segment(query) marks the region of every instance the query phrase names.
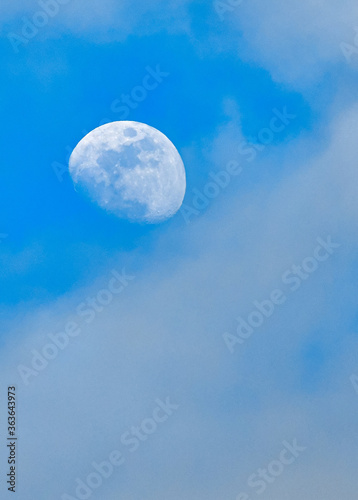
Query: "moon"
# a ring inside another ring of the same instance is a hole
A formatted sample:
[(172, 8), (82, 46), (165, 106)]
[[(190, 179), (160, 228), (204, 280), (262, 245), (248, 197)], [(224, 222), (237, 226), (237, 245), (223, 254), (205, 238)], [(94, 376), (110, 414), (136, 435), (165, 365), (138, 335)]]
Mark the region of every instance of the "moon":
[(82, 192), (105, 210), (123, 219), (141, 223), (159, 223), (172, 217), (181, 207), (186, 189), (186, 178), (184, 165), (180, 155), (171, 141), (162, 133), (149, 125), (132, 121), (116, 121), (98, 127), (85, 136), (74, 149), (69, 160), (69, 171), (77, 191)]

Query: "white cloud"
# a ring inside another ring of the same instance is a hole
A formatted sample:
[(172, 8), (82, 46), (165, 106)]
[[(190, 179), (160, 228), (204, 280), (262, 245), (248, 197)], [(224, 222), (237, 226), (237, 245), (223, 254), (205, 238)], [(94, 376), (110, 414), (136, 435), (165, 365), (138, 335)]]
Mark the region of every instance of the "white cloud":
[(340, 47), (342, 42), (354, 43), (358, 16), (358, 4), (353, 0), (321, 0), (317, 1), (307, 0), (291, 0), (284, 2), (277, 0), (266, 2), (255, 0), (247, 0), (235, 9), (235, 13), (230, 17), (236, 19), (237, 25), (243, 32), (243, 38), (240, 42), (240, 55), (263, 66), (268, 69), (276, 80), (301, 87), (310, 84), (318, 79), (331, 67), (338, 64), (347, 64)]

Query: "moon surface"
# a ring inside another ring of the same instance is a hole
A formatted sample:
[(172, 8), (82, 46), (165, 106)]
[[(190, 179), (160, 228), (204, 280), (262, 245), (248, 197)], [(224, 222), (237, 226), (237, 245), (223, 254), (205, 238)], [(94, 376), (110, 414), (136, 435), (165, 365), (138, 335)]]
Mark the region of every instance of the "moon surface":
[(176, 148), (166, 136), (156, 129), (143, 123), (131, 121), (116, 121), (96, 128), (83, 138), (72, 152), (69, 163), (70, 174), (77, 190), (84, 193), (101, 207), (121, 218), (136, 222), (159, 223), (173, 216), (182, 205), (186, 189), (186, 178), (184, 164)]

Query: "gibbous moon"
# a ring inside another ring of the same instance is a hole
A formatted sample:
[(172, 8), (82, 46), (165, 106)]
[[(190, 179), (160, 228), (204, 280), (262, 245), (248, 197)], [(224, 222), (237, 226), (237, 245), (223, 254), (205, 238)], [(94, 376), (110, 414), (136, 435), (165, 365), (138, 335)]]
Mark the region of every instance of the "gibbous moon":
[(157, 223), (172, 217), (182, 205), (186, 188), (186, 176), (183, 162), (176, 148), (166, 136), (154, 128), (145, 124), (131, 121), (119, 121), (106, 124), (95, 129), (81, 140), (72, 153), (69, 163), (70, 173), (77, 190), (84, 192), (89, 198), (103, 208), (121, 218), (137, 222)]

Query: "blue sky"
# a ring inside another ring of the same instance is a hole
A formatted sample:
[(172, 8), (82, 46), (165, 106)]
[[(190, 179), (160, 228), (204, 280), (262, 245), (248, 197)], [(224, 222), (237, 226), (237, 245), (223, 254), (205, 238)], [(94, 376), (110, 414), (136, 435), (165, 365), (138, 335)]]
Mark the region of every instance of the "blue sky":
[[(302, 96), (273, 82), (268, 72), (256, 65), (243, 64), (234, 54), (208, 54), (204, 58), (183, 34), (169, 36), (165, 33), (144, 36), (132, 35), (121, 43), (115, 42), (98, 45), (67, 35), (57, 39), (41, 40), (41, 33), (26, 46), (20, 46), (15, 58), (9, 39), (2, 40), (3, 64), (8, 67), (1, 84), (4, 105), (3, 112), (8, 118), (4, 139), (4, 163), (7, 167), (3, 175), (4, 195), (2, 199), (3, 231), (10, 234), (12, 226), (17, 229), (7, 242), (13, 253), (20, 252), (22, 248), (36, 244), (42, 251), (41, 261), (35, 272), (15, 279), (11, 276), (1, 300), (12, 302), (33, 297), (33, 286), (43, 288), (40, 301), (65, 291), (87, 273), (88, 264), (73, 266), (73, 260), (80, 264), (80, 250), (69, 253), (69, 248), (84, 243), (101, 249), (94, 260), (102, 260), (103, 252), (111, 252), (123, 248), (133, 248), (138, 237), (149, 229), (133, 227), (107, 216), (81, 199), (74, 193), (69, 176), (60, 172), (61, 184), (53, 169), (54, 162), (66, 166), (69, 152), (83, 136), (83, 131), (90, 131), (104, 120), (114, 121), (120, 117), (110, 109), (112, 102), (142, 82), (147, 66), (156, 67), (169, 74), (165, 81), (131, 112), (128, 118), (150, 124), (167, 134), (180, 150), (205, 137), (212, 137), (218, 127), (228, 122), (223, 105), (224, 98), (234, 100), (242, 113), (242, 126), (247, 136), (254, 135), (270, 120), (273, 108), (286, 106), (301, 117), (288, 130), (276, 137), (275, 142), (285, 141), (287, 135), (294, 136), (311, 126), (312, 112)], [(202, 161), (201, 165), (188, 163), (186, 167), (190, 184), (195, 185), (205, 182), (208, 175), (209, 165)], [(197, 30), (202, 38), (202, 23), (198, 23)], [(213, 9), (207, 7), (201, 9), (208, 15)], [(25, 138), (20, 149), (18, 137)], [(217, 170), (220, 165), (209, 166)]]
[[(279, 500), (354, 498), (357, 486), (353, 459), (356, 449), (358, 398), (350, 378), (358, 369), (356, 361), (357, 181), (358, 45), (355, 28), (358, 11), (353, 0), (318, 2), (244, 0), (220, 19), (215, 2), (170, 1), (127, 2), (71, 0), (26, 43), (15, 52), (8, 37), (23, 30), (24, 17), (31, 20), (40, 9), (38, 2), (19, 0), (0, 8), (2, 77), (0, 81), (0, 105), (2, 110), (0, 232), (9, 235), (0, 241), (2, 379), (18, 385), (21, 413), (19, 428), (23, 442), (18, 489), (18, 499), (62, 499), (65, 492), (75, 498), (76, 479), (92, 473), (92, 461), (104, 461), (117, 446), (128, 455), (124, 466), (92, 493), (93, 499), (178, 499)], [(83, 136), (103, 122), (121, 119), (112, 104), (141, 83), (148, 69), (158, 67), (168, 75), (126, 119), (147, 123), (167, 135), (182, 155), (188, 179), (184, 204), (197, 212), (188, 224), (181, 212), (161, 225), (138, 225), (112, 216), (77, 193), (67, 172), (56, 175), (54, 164), (67, 166), (69, 154)], [(131, 455), (120, 440), (125, 430), (149, 417), (158, 400), (170, 397), (180, 408)], [(69, 320), (81, 323), (81, 332), (36, 375), (24, 380), (19, 366), (31, 367), (34, 351), (41, 353), (51, 334), (63, 332)], [(278, 456), (285, 442), (297, 439), (306, 450), (258, 495), (247, 479)], [(113, 270), (123, 270), (135, 278), (87, 325), (77, 311), (80, 304), (107, 287)], [(250, 336), (230, 349), (225, 339), (238, 333), (238, 317), (247, 322), (252, 310), (279, 288), (287, 298)], [(312, 257), (320, 241), (331, 238), (337, 246), (292, 293), (282, 276)], [(213, 175), (222, 175), (229, 161), (237, 161), (242, 169), (202, 210), (194, 206), (198, 192), (204, 193)], [(261, 148), (255, 138), (264, 136), (274, 117), (285, 111), (294, 117)], [(258, 146), (252, 161), (240, 151), (248, 142)], [(347, 59), (342, 52), (342, 42), (351, 46), (352, 56)], [(38, 443), (40, 429), (49, 440)]]

